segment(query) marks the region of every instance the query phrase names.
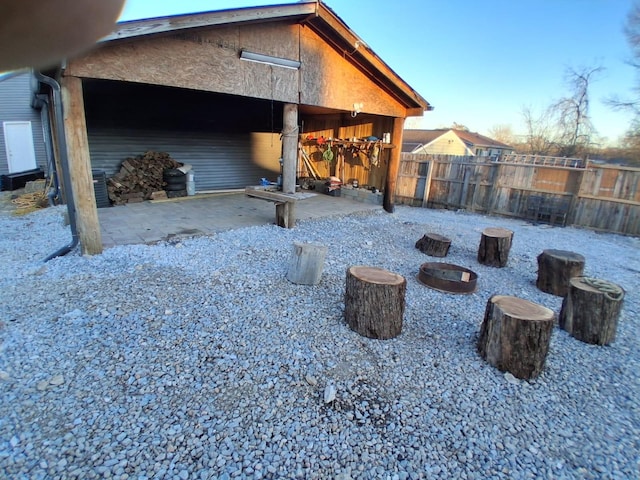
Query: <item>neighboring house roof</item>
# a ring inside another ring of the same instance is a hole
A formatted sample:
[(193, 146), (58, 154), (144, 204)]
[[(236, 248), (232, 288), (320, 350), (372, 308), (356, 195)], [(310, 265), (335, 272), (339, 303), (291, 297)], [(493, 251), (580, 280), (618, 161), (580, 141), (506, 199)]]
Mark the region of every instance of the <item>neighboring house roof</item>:
[(410, 130), (404, 130), (403, 137), (402, 152), (406, 152), (411, 153), (417, 148), (428, 144), (445, 133), (449, 131), (449, 129), (423, 130), (412, 129)]
[(513, 148), (508, 145), (477, 133), (459, 130), (453, 130), (454, 132), (462, 141), (475, 147), (500, 148), (502, 149), (507, 148)]
[(362, 71), (366, 73), (373, 82), (407, 108), (408, 115), (421, 116), (425, 110), (432, 110), (432, 106), (401, 78), (357, 36), (333, 10), (320, 1), (307, 1), (288, 4), (230, 9), (190, 14), (122, 22), (117, 25), (113, 33), (103, 38), (101, 43), (132, 40), (144, 36), (159, 35), (180, 31), (198, 29), (215, 26), (223, 26), (242, 23), (280, 21), (285, 20), (304, 25), (311, 29), (330, 45), (340, 52)]
[(497, 141), (478, 133), (452, 129), (443, 129), (423, 130), (413, 129), (411, 130), (405, 130), (403, 134), (403, 139), (402, 152), (407, 152), (411, 153), (420, 147), (428, 145), (443, 135), (451, 131), (469, 148), (480, 147), (488, 148), (513, 149), (508, 145)]

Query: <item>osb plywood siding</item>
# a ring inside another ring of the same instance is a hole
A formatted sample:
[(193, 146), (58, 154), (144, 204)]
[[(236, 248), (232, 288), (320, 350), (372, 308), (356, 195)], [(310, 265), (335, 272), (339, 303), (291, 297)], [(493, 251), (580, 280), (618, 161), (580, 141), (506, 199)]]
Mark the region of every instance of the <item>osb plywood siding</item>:
[(301, 43), (301, 56), (302, 66), (300, 71), (301, 81), (300, 103), (306, 105), (322, 106), (342, 110), (352, 111), (354, 103), (362, 103), (362, 112), (393, 117), (406, 117), (406, 109), (390, 96), (382, 91), (376, 84), (347, 60), (350, 52), (339, 52), (329, 46), (312, 31), (308, 28), (302, 28), (300, 37)]
[[(406, 109), (348, 61), (346, 52), (337, 52), (306, 26), (281, 22), (201, 29), (151, 37), (141, 37), (129, 41), (104, 44), (86, 56), (73, 60), (68, 64), (65, 75), (87, 78), (119, 80), (209, 91), (341, 110), (352, 111), (354, 102), (363, 104), (362, 112), (393, 117), (406, 117)], [(241, 49), (282, 58), (301, 61), (302, 65), (299, 70), (240, 60)]]
[(298, 103), (298, 71), (290, 69), (240, 60), (240, 49), (245, 49), (259, 53), (297, 60), (299, 26), (280, 23), (239, 27), (227, 27), (178, 33), (166, 36), (140, 39), (124, 43), (107, 44), (98, 48), (88, 55), (70, 62), (64, 75), (88, 78), (107, 79), (145, 83), (231, 94), (287, 102)]

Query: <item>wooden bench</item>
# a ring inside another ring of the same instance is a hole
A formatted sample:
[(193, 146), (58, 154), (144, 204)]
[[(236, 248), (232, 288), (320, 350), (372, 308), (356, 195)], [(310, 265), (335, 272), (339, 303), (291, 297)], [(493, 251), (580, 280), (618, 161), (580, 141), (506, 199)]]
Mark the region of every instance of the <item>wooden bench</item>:
[(298, 193), (288, 194), (277, 190), (272, 186), (246, 186), (245, 190), (246, 196), (257, 198), (274, 202), (276, 206), (276, 224), (281, 227), (286, 228), (293, 228), (295, 225), (295, 205), (298, 200), (302, 200), (317, 195), (314, 193)]
[(545, 221), (553, 226), (556, 222), (565, 227), (571, 201), (570, 197), (546, 197), (542, 195), (532, 195), (527, 198), (526, 217), (535, 223), (539, 221)]

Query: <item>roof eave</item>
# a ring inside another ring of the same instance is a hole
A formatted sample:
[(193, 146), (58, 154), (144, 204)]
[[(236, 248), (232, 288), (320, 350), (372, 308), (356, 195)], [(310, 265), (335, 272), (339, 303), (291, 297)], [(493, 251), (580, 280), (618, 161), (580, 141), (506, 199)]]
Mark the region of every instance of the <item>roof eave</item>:
[(318, 1), (309, 1), (290, 4), (241, 8), (129, 21), (118, 23), (114, 32), (102, 38), (99, 43), (119, 41), (189, 29), (244, 23), (275, 21), (290, 19), (308, 26), (334, 48), (344, 54), (374, 82), (406, 108), (407, 116), (422, 116), (424, 111), (431, 110), (432, 106), (403, 80), (356, 35), (329, 7)]
[(282, 20), (289, 18), (300, 20), (310, 15), (316, 14), (317, 1), (291, 4), (285, 4), (262, 7), (254, 7), (238, 8), (171, 16), (120, 22), (116, 25), (116, 29), (110, 34), (102, 38), (99, 42), (108, 42), (164, 33), (181, 30), (240, 23)]
[[(308, 25), (326, 41), (366, 72), (369, 72), (370, 78), (380, 86), (384, 87), (379, 78), (371, 72), (372, 69), (379, 72), (388, 80), (390, 85), (386, 86), (385, 90), (403, 104), (407, 109), (407, 116), (422, 116), (425, 111), (432, 110), (432, 106), (369, 48), (363, 40), (355, 34), (337, 14), (322, 2), (319, 2), (317, 14), (308, 18), (304, 24)], [(332, 30), (336, 35), (329, 35)]]

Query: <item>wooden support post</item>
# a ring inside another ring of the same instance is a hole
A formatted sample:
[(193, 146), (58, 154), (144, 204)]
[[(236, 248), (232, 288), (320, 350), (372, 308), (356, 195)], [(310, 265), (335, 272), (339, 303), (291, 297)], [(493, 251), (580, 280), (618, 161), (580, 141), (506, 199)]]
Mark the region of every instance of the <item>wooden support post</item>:
[(298, 156), (298, 142), (299, 138), (298, 125), (298, 104), (285, 104), (283, 114), (282, 156), (283, 162), (282, 185), (282, 191), (285, 193), (295, 193), (297, 160)]
[(416, 242), (415, 247), (424, 253), (431, 256), (438, 257), (446, 257), (450, 247), (451, 241), (450, 239), (441, 235), (433, 233), (428, 233)]
[(306, 243), (294, 242), (293, 250), (290, 258), (288, 270), (286, 276), (287, 280), (296, 284), (311, 285), (315, 285), (320, 282), (325, 258), (327, 251), (327, 247), (317, 243)]
[(622, 306), (625, 293), (621, 287), (609, 281), (588, 277), (579, 276), (570, 279), (568, 293), (564, 298), (559, 317), (559, 326), (577, 339), (586, 343), (601, 345), (610, 345), (615, 339), (618, 319)]
[(504, 267), (507, 263), (513, 237), (513, 232), (503, 228), (494, 228), (490, 227), (483, 230), (477, 256), (478, 262), (485, 265), (497, 267)]
[(544, 292), (559, 296), (565, 296), (569, 288), (569, 282), (572, 277), (582, 276), (586, 259), (582, 255), (569, 251), (549, 249), (544, 251), (537, 257), (538, 267), (538, 271), (536, 284), (537, 288)]
[(92, 175), (82, 88), (82, 79), (75, 77), (62, 77), (62, 95), (64, 115), (64, 125), (69, 165), (69, 175), (72, 180), (72, 189), (76, 210), (76, 222), (82, 255), (89, 255), (100, 254), (103, 249)]
[(345, 296), (345, 320), (352, 330), (366, 337), (378, 339), (387, 339), (395, 337), (401, 333), (405, 303), (406, 279), (400, 275), (380, 268), (365, 266), (352, 266), (347, 270)]
[(394, 201), (396, 186), (400, 163), (402, 142), (403, 138), (404, 123), (405, 119), (403, 118), (394, 118), (393, 126), (392, 139), (395, 148), (391, 149), (389, 156), (389, 161), (383, 198), (383, 206), (384, 210), (392, 214), (395, 208)]
[(276, 202), (276, 223), (279, 227), (288, 228), (295, 228), (295, 202)]
[(528, 379), (536, 377), (542, 371), (548, 350), (555, 319), (555, 315), (553, 311), (545, 307), (526, 300), (510, 296), (494, 295), (488, 300), (478, 342), (478, 350), (482, 358), (490, 364), (502, 371), (509, 372), (517, 378)]

